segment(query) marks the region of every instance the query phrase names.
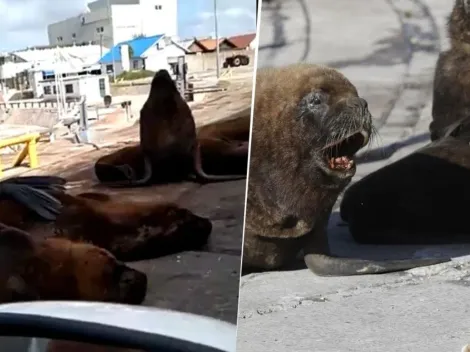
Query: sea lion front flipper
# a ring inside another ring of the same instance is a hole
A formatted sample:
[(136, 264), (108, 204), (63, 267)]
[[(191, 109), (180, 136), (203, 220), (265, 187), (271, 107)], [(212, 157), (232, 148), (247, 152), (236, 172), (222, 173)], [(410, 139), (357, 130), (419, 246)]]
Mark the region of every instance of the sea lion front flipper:
[(14, 184), (19, 184), (28, 186), (46, 191), (65, 192), (65, 185), (67, 182), (65, 179), (57, 176), (20, 176), (18, 177), (13, 177), (0, 182), (0, 185), (5, 183)]
[(56, 215), (60, 213), (62, 206), (61, 202), (56, 198), (45, 191), (27, 185), (16, 183), (0, 182), (0, 197), (7, 197), (16, 201), (24, 206), (45, 220), (53, 221), (56, 219)]
[(207, 182), (216, 182), (231, 181), (243, 179), (246, 179), (246, 174), (242, 175), (209, 175), (205, 173), (202, 167), (202, 159), (200, 147), (199, 142), (195, 149), (194, 164), (195, 179)]
[(389, 260), (371, 260), (352, 258), (340, 258), (329, 255), (328, 239), (326, 231), (326, 227), (323, 227), (308, 240), (304, 248), (304, 261), (308, 268), (314, 273), (320, 276), (347, 276), (373, 274), (387, 273), (406, 270), (418, 267), (433, 265), (451, 261), (451, 258), (436, 258)]

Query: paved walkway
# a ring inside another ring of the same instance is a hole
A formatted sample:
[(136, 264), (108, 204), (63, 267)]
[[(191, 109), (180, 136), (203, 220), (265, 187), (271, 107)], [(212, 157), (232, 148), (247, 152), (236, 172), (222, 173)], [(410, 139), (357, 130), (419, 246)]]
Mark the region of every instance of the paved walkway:
[[(315, 276), (307, 270), (253, 274), (242, 277), (240, 293), (237, 352), (273, 351), (360, 352), (425, 350), (429, 352), (458, 351), (470, 341), (470, 318), (466, 306), (470, 273), (470, 265), (463, 256), (470, 253), (470, 246), (367, 246), (354, 243), (345, 227), (339, 226), (338, 216), (334, 213), (329, 227), (333, 254), (344, 256), (380, 259), (449, 255), (455, 258), (453, 262), (401, 273), (352, 277), (323, 278)], [(279, 66), (300, 61), (326, 64), (338, 68), (358, 87), (360, 95), (368, 101), (380, 136), (363, 155), (355, 180), (399, 158), (428, 143), (428, 126), (431, 114), (432, 80), (438, 53), (449, 45), (445, 32), (446, 19), (454, 1), (428, 0), (335, 0), (283, 0), (281, 5), (263, 6), (261, 25), (259, 66)]]

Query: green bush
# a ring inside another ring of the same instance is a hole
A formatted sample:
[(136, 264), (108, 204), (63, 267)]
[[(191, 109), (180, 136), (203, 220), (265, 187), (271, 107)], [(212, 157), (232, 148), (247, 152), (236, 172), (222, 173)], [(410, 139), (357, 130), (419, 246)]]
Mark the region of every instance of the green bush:
[(145, 78), (149, 77), (153, 77), (156, 73), (154, 71), (144, 70), (138, 70), (134, 71), (125, 71), (116, 76), (116, 80), (122, 80), (127, 81)]

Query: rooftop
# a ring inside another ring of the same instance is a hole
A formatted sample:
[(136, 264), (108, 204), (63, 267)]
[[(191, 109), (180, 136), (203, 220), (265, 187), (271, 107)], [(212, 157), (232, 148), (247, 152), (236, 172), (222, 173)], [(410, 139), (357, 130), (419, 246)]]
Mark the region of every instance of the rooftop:
[(119, 43), (109, 50), (99, 61), (100, 63), (105, 64), (110, 64), (114, 61), (121, 61), (121, 52), (120, 47), (125, 44), (129, 45), (132, 49), (133, 54), (131, 58), (138, 58), (142, 56), (150, 47), (158, 42), (163, 36), (163, 34), (158, 35), (147, 37), (139, 37), (126, 41)]

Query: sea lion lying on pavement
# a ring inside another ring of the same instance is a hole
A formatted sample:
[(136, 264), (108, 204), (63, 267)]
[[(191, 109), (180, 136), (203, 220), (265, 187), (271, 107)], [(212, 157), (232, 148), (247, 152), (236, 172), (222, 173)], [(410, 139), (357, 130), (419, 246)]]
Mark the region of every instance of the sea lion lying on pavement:
[[(152, 82), (149, 96), (140, 113), (140, 145), (125, 149), (99, 159), (95, 165), (95, 173), (100, 182), (108, 186), (129, 187), (157, 183), (177, 182), (186, 180), (192, 175), (199, 181), (204, 182), (225, 181), (245, 178), (247, 174), (233, 175), (209, 175), (203, 170), (202, 151), (204, 144), (197, 136), (195, 121), (189, 106), (179, 93), (175, 84), (166, 70), (160, 70), (155, 75)], [(230, 143), (221, 143), (219, 162), (233, 153), (234, 157), (238, 157), (241, 149), (248, 155), (248, 142), (240, 147), (237, 142), (234, 149)], [(249, 129), (249, 124), (245, 129)]]
[(35, 239), (27, 233), (15, 228), (0, 225), (0, 302), (4, 303), (17, 301), (40, 300), (75, 300), (98, 301), (133, 304), (141, 304), (145, 298), (147, 287), (147, 279), (146, 275), (129, 267), (118, 261), (108, 251), (90, 244), (75, 242), (62, 238)]
[(341, 218), (348, 223), (351, 234), (357, 242), (375, 244), (436, 244), (470, 242), (470, 226), (467, 220), (468, 212), (467, 208), (470, 195), (466, 193), (468, 181), (470, 177), (470, 118), (468, 118), (456, 128), (449, 130), (439, 139), (403, 158), (368, 175), (353, 185), (345, 192), (341, 206)]
[(56, 216), (60, 211), (61, 207), (61, 203), (54, 197), (50, 195), (50, 192), (61, 193), (66, 189), (64, 187), (66, 180), (62, 178), (53, 176), (31, 176), (21, 177), (10, 178), (0, 181), (0, 201), (5, 200), (9, 200), (21, 204), (26, 207), (32, 212), (45, 219), (50, 220), (55, 220)]
[(112, 198), (105, 194), (97, 193), (83, 193), (75, 196), (62, 192), (53, 193), (62, 206), (54, 221), (40, 217), (26, 205), (11, 199), (0, 199), (0, 223), (19, 228), (37, 237), (61, 236), (73, 240), (88, 242), (108, 250), (120, 260), (130, 261), (148, 259), (183, 251), (200, 249), (206, 244), (212, 229), (212, 225), (209, 219), (200, 217), (187, 210), (172, 204), (146, 203), (135, 203)]
[(282, 68), (259, 69), (257, 74), (251, 148), (250, 171), (246, 212), (243, 258), (243, 271), (278, 269), (286, 266), (295, 259), (299, 251), (303, 250), (305, 262), (310, 270), (320, 275), (348, 275), (380, 273), (407, 269), (442, 262), (431, 259), (387, 261), (374, 261), (349, 258), (337, 258), (330, 256), (327, 232), (327, 226), (331, 211), (339, 195), (350, 182), (356, 170), (354, 154), (368, 143), (373, 129), (370, 113), (366, 101), (360, 98), (354, 85), (335, 69), (307, 64), (298, 64)]
[(435, 69), (433, 92), (432, 121), (429, 127), (432, 141), (442, 137), (449, 126), (457, 121), (465, 118), (470, 115), (470, 94), (466, 93), (470, 90), (470, 7), (468, 0), (456, 0), (452, 11), (448, 21), (448, 33), (451, 45), (450, 49), (440, 54)]

